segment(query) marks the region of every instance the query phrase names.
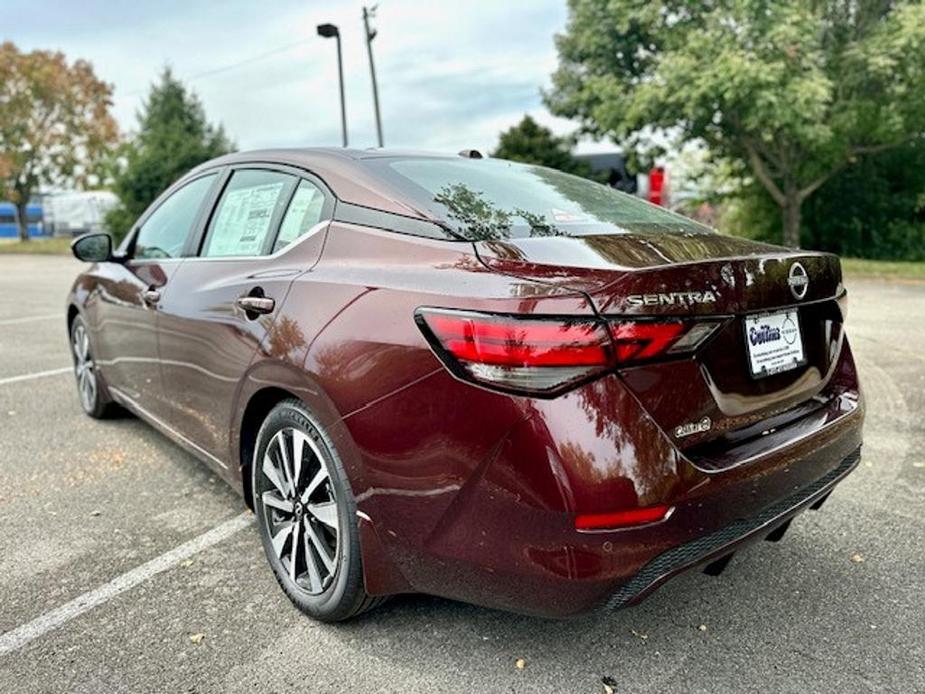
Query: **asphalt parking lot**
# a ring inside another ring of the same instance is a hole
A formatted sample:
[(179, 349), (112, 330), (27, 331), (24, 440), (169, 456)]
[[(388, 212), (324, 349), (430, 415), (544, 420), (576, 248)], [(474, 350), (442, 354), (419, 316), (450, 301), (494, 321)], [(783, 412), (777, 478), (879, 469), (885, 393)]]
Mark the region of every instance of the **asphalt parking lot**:
[(244, 501), (180, 448), (132, 417), (98, 422), (82, 415), (70, 371), (63, 302), (79, 263), (63, 257), (0, 257), (0, 692), (285, 692), (603, 692), (606, 678), (615, 692), (925, 692), (925, 455), (920, 444), (925, 433), (925, 284), (850, 279), (849, 330), (869, 403), (862, 465), (831, 497), (822, 510), (799, 516), (781, 544), (760, 543), (740, 552), (720, 578), (692, 572), (673, 580), (639, 607), (564, 622), (537, 620), (423, 596), (403, 596), (351, 623), (333, 626), (314, 624), (289, 605), (265, 564), (255, 528), (242, 513)]

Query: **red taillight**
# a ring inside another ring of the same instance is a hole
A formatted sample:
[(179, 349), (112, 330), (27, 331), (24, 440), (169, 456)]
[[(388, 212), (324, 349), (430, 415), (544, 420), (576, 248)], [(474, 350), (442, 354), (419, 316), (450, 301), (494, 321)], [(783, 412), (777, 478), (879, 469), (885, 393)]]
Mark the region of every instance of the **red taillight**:
[(458, 314), (423, 312), (427, 324), (443, 345), (457, 359), (494, 365), (547, 367), (554, 366), (603, 365), (609, 362), (609, 340), (597, 323), (584, 321), (571, 323), (557, 321), (516, 319), (474, 314)]
[(671, 507), (664, 505), (658, 505), (622, 511), (592, 514), (580, 514), (576, 516), (575, 525), (576, 529), (584, 530), (615, 529), (643, 525), (664, 520), (670, 513)]
[(610, 329), (614, 342), (618, 361), (622, 363), (634, 360), (650, 359), (667, 352), (685, 331), (685, 324), (678, 322), (649, 322), (627, 321), (623, 322), (610, 323)]
[(544, 394), (554, 393), (599, 371), (609, 368), (613, 361), (611, 339), (599, 321), (584, 319), (547, 318), (539, 319), (469, 312), (420, 309), (417, 314), (420, 325), (451, 371), (462, 377), (506, 390)]
[(448, 368), (458, 376), (504, 390), (550, 395), (607, 370), (628, 365), (633, 362), (694, 350), (718, 326), (715, 322), (688, 323), (676, 320), (662, 321), (605, 321), (585, 318), (516, 316), (435, 309), (419, 309), (417, 313), (418, 324)]

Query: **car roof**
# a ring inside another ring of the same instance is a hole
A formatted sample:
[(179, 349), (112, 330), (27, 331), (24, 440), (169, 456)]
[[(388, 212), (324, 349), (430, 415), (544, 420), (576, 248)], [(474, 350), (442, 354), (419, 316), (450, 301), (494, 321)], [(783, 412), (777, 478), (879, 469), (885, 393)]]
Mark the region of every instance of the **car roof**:
[(277, 164), (303, 169), (317, 176), (329, 187), (338, 199), (367, 207), (421, 219), (435, 220), (431, 214), (418, 208), (399, 191), (390, 185), (365, 164), (364, 160), (398, 157), (458, 158), (459, 154), (453, 154), (405, 149), (363, 149), (328, 147), (287, 148), (252, 150), (228, 154), (206, 162), (193, 170), (187, 176), (193, 176), (204, 170), (222, 166), (253, 163)]

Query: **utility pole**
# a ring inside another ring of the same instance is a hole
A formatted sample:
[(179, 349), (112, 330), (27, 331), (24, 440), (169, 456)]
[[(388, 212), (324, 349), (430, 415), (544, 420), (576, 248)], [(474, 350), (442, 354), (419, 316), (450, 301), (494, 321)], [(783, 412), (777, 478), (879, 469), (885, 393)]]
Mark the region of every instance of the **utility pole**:
[(335, 38), (336, 40), (338, 71), (342, 128), (342, 141), (345, 148), (348, 146), (347, 123), (346, 118), (343, 70), (342, 61), (341, 40), (338, 27), (332, 24), (322, 24), (317, 26), (317, 34), (325, 38)]
[(363, 16), (371, 76), (378, 144), (379, 148), (384, 147), (379, 104), (377, 84), (374, 63), (372, 48), (372, 41), (378, 33), (375, 29), (370, 29), (369, 22), (370, 18), (374, 18), (377, 7), (377, 5), (373, 5), (371, 8), (363, 7)]

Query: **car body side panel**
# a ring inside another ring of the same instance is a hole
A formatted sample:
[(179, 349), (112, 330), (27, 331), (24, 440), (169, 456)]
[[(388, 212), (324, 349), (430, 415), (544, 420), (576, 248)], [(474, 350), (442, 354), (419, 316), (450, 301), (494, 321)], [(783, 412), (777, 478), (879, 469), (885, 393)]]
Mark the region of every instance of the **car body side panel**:
[(279, 309), (267, 315), (249, 315), (235, 302), (239, 298), (257, 292), (276, 301), (278, 307), (284, 306), (293, 279), (317, 262), (324, 244), (325, 228), (320, 229), (283, 254), (261, 258), (191, 258), (175, 275), (171, 295), (160, 305), (159, 340), (164, 389), (171, 405), (166, 421), (215, 458), (227, 462), (222, 473), (231, 479), (237, 479), (237, 456), (231, 454), (231, 438), (235, 420), (236, 402), (245, 375), (261, 344), (271, 353), (285, 352), (306, 340), (299, 325), (288, 316), (279, 317)]
[[(414, 320), (415, 309), (425, 306), (480, 308), (497, 311), (593, 316), (593, 310), (583, 295), (491, 273), (475, 258), (471, 244), (432, 241), (336, 222), (330, 228), (322, 259), (315, 267), (296, 278), (276, 322), (298, 326), (297, 334), (286, 340), (264, 340), (242, 388), (237, 405), (238, 421), (251, 397), (263, 387), (294, 387), (330, 434), (347, 468), (360, 511), (374, 522), (381, 539), (379, 498), (393, 496), (402, 501), (387, 507), (394, 518), (403, 518), (404, 533), (423, 541), (460, 488), (505, 434), (527, 416), (517, 399), (465, 384), (452, 377), (432, 352)], [(392, 422), (363, 415), (380, 401), (403, 402), (404, 411)], [(404, 391), (425, 392), (436, 389), (416, 399), (396, 397)], [(463, 404), (453, 399), (456, 392), (465, 396)], [(382, 541), (392, 555), (395, 546)]]
[(74, 295), (74, 301), (80, 308), (90, 327), (98, 364), (107, 383), (120, 390), (158, 416), (164, 412), (165, 402), (160, 373), (156, 333), (158, 316), (156, 307), (144, 300), (143, 293), (150, 288), (157, 289), (164, 298), (170, 292), (170, 281), (182, 262), (181, 258), (162, 261), (151, 261), (120, 263), (112, 262), (95, 264), (77, 280), (83, 293)]

